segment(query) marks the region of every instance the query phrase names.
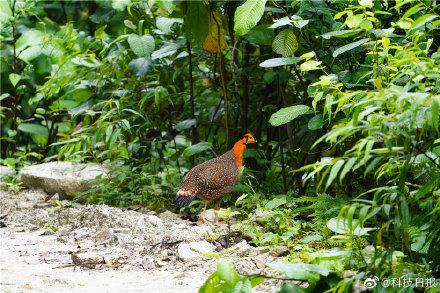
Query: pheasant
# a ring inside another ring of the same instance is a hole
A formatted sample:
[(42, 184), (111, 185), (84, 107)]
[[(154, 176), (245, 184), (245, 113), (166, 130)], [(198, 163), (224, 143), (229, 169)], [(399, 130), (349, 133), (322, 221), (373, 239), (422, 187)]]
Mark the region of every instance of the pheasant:
[(242, 138), (235, 143), (233, 148), (221, 156), (207, 161), (196, 166), (191, 169), (184, 178), (176, 195), (176, 203), (180, 206), (187, 206), (196, 196), (200, 198), (204, 201), (204, 208), (199, 219), (204, 223), (204, 213), (208, 204), (216, 200), (215, 209), (219, 209), (222, 196), (232, 191), (234, 186), (239, 179), (239, 176), (243, 168), (243, 155), (246, 149), (247, 144), (256, 143), (256, 141), (251, 133), (245, 133)]

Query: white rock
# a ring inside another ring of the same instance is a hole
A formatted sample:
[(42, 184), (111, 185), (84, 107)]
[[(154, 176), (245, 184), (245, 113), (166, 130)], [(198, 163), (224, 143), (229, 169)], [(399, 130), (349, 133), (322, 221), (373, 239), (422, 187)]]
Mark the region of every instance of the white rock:
[(215, 210), (213, 209), (209, 209), (205, 211), (204, 214), (205, 221), (210, 222), (215, 222), (217, 216)]
[(41, 164), (24, 167), (20, 172), (20, 178), (24, 185), (33, 189), (42, 189), (51, 194), (59, 193), (60, 199), (65, 199), (72, 198), (75, 193), (91, 188), (98, 178), (102, 178), (107, 177), (107, 170), (100, 165), (91, 163), (87, 164), (83, 164), (70, 162), (50, 162)]
[(0, 165), (0, 180), (4, 177), (8, 175), (13, 173), (14, 171), (13, 169), (8, 166)]
[(178, 249), (178, 254), (179, 258), (185, 262), (201, 257), (203, 253), (210, 253), (214, 252), (215, 246), (205, 240), (202, 241), (179, 244)]

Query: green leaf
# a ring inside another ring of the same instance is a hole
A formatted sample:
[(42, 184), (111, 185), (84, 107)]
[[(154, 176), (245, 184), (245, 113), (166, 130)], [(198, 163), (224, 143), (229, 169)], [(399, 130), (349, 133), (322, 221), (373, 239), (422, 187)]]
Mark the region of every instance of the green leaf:
[(290, 284), (284, 283), (281, 287), (281, 289), (277, 292), (280, 293), (304, 293), (305, 291), (300, 287), (296, 284)]
[(371, 0), (358, 0), (359, 4), (360, 5), (364, 7), (371, 8), (373, 7), (373, 1)]
[(348, 16), (345, 22), (345, 23), (348, 27), (352, 29), (354, 28), (358, 28), (363, 19), (363, 16), (360, 14), (352, 15), (354, 14), (350, 11), (349, 10)]
[(287, 201), (286, 196), (278, 196), (280, 197), (275, 197), (275, 198), (266, 203), (265, 208), (270, 209), (274, 209), (287, 203)]
[(361, 31), (362, 30), (337, 30), (339, 31), (334, 31), (326, 33), (321, 35), (324, 39), (329, 39), (332, 37), (346, 38), (349, 37), (356, 35), (357, 33)]
[(341, 168), (344, 165), (345, 161), (343, 160), (338, 160), (332, 167), (330, 173), (329, 177), (328, 177), (325, 189), (327, 189), (332, 183), (337, 176)]
[(156, 19), (156, 27), (166, 34), (171, 33), (172, 29), (172, 26), (176, 23), (182, 24), (183, 23), (183, 19), (181, 18), (171, 18), (160, 16), (159, 15)]
[(181, 131), (187, 129), (188, 129), (196, 125), (196, 119), (190, 119), (186, 120), (183, 120), (176, 124), (176, 129), (177, 131)]
[(183, 155), (185, 157), (189, 157), (196, 154), (203, 152), (212, 147), (211, 143), (207, 142), (199, 142), (198, 144), (192, 145), (188, 147), (184, 150)]
[(163, 58), (169, 56), (170, 56), (176, 53), (178, 48), (179, 48), (179, 45), (175, 43), (168, 43), (163, 46), (158, 50), (154, 51), (151, 56), (152, 60)]
[(308, 125), (308, 129), (310, 130), (314, 130), (321, 129), (323, 125), (323, 118), (321, 114), (318, 114), (309, 120)]
[(439, 116), (440, 100), (440, 96), (434, 96), (432, 99), (432, 106), (431, 110), (432, 116), (432, 120), (431, 122), (434, 129), (435, 129), (438, 135), (439, 131)]
[(185, 31), (187, 37), (192, 44), (202, 44), (208, 34), (209, 30), (209, 16), (207, 8), (203, 1), (188, 1), (188, 6), (184, 23)]
[(298, 47), (298, 43), (295, 35), (292, 29), (283, 29), (274, 39), (274, 40), (272, 44), (272, 48), (274, 52), (283, 56), (284, 57), (290, 57), (297, 51)]
[(10, 75), (9, 73), (9, 79), (12, 85), (15, 87), (21, 79), (21, 75), (15, 73), (11, 73)]
[(345, 176), (353, 167), (356, 162), (357, 159), (355, 158), (350, 158), (345, 165), (342, 171), (341, 172), (339, 178), (341, 184), (342, 182), (342, 181), (345, 177)]
[(233, 263), (228, 260), (222, 258), (218, 260), (217, 267), (217, 272), (220, 278), (230, 285), (234, 284), (238, 281), (239, 277), (238, 273), (237, 273), (233, 264)]
[(301, 71), (305, 72), (308, 71), (317, 70), (321, 69), (320, 65), (322, 64), (322, 61), (310, 60), (301, 64), (300, 67)]
[(154, 38), (150, 35), (146, 35), (140, 36), (133, 34), (131, 34), (128, 38), (128, 42), (131, 49), (137, 56), (142, 57), (150, 57), (153, 51), (154, 51), (155, 45)]
[(111, 4), (114, 9), (120, 11), (124, 11), (127, 5), (128, 6), (131, 2), (131, 0), (111, 0)]
[(340, 47), (334, 51), (332, 55), (335, 58), (341, 54), (343, 53), (351, 50), (358, 47), (363, 44), (369, 41), (371, 39), (367, 38), (363, 38), (363, 39), (357, 41)]
[(12, 12), (11, 7), (9, 3), (9, 1), (0, 1), (0, 29), (4, 27), (5, 27), (8, 22), (10, 17), (12, 16)]
[(427, 14), (421, 16), (415, 20), (411, 27), (412, 30), (419, 28), (425, 25), (426, 23), (431, 21), (437, 18), (439, 16), (435, 14)]
[(284, 26), (289, 25), (291, 26), (292, 24), (290, 18), (287, 16), (280, 19), (274, 20), (274, 22), (269, 28), (273, 29)]
[(274, 58), (266, 60), (258, 65), (261, 67), (267, 67), (265, 68), (272, 67), (276, 67), (280, 66), (287, 65), (295, 64), (302, 60), (302, 58), (296, 57), (281, 57), (279, 58)]
[(266, 2), (266, 0), (247, 0), (246, 2), (238, 7), (237, 8), (234, 15), (234, 30), (237, 35), (242, 36), (251, 30), (256, 25), (263, 15)]
[(329, 270), (322, 266), (310, 264), (302, 263), (295, 263), (277, 262), (273, 262), (268, 264), (269, 267), (275, 270), (284, 274), (289, 278), (308, 281), (312, 283), (316, 283), (320, 279), (320, 275), (325, 276), (329, 275)]
[(344, 218), (340, 219), (336, 218), (331, 218), (327, 223), (327, 227), (332, 231), (337, 234), (351, 234), (358, 236), (362, 236), (368, 234), (368, 232), (373, 230), (376, 228), (366, 228), (360, 227), (358, 220), (354, 219), (352, 222), (352, 225), (349, 225), (348, 220)]
[(234, 287), (232, 293), (250, 293), (252, 292), (252, 288), (251, 283), (249, 279), (245, 279), (245, 280), (237, 282), (237, 283)]
[(266, 25), (258, 25), (252, 29), (244, 36), (251, 44), (258, 45), (271, 45), (272, 40), (273, 36), (273, 30), (269, 29)]
[(311, 113), (311, 108), (305, 105), (296, 105), (289, 107), (283, 108), (279, 110), (270, 117), (269, 122), (270, 122), (272, 126), (279, 126), (287, 123), (302, 115), (306, 114)]
[(45, 137), (47, 138), (48, 136), (48, 131), (47, 127), (43, 126), (39, 124), (27, 123), (22, 123), (18, 125), (17, 129), (23, 132), (38, 136)]

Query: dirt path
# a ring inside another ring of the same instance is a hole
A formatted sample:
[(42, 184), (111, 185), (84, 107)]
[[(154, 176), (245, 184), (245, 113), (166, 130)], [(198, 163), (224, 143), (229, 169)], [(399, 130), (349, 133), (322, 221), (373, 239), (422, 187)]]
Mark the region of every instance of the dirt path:
[(38, 233), (20, 232), (15, 232), (10, 228), (5, 228), (0, 230), (2, 248), (0, 257), (1, 269), (1, 288), (3, 292), (140, 292), (197, 292), (207, 274), (202, 270), (193, 269), (184, 273), (178, 271), (160, 270), (143, 270), (137, 269), (129, 270), (105, 268), (92, 270), (85, 268), (68, 266), (63, 268), (66, 264), (72, 263), (69, 251), (75, 250), (75, 246), (59, 243), (54, 235), (42, 236)]
[[(3, 292), (193, 292), (197, 291), (207, 277), (215, 270), (217, 259), (203, 256), (199, 253), (209, 248), (213, 251), (221, 249), (206, 241), (224, 235), (226, 228), (207, 225), (199, 225), (180, 219), (178, 215), (169, 212), (157, 213), (146, 210), (136, 211), (124, 210), (103, 205), (81, 205), (63, 201), (45, 201), (46, 194), (40, 191), (25, 190), (17, 193), (0, 191), (1, 223), (4, 227), (0, 229), (1, 243), (0, 266), (1, 271), (0, 286)], [(244, 241), (228, 249), (223, 249), (218, 253), (231, 259), (241, 273), (257, 273), (265, 270), (265, 264), (275, 258), (267, 248), (254, 248)], [(257, 287), (253, 292), (272, 292), (275, 286), (269, 282)]]

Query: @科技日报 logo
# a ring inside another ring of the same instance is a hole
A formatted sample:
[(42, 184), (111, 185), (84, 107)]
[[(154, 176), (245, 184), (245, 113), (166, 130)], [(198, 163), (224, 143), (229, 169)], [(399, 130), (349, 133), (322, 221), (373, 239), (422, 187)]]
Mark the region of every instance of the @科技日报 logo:
[(367, 278), (364, 282), (364, 286), (369, 289), (372, 288), (376, 287), (377, 285), (378, 280), (379, 282), (379, 278), (376, 276), (371, 277)]

